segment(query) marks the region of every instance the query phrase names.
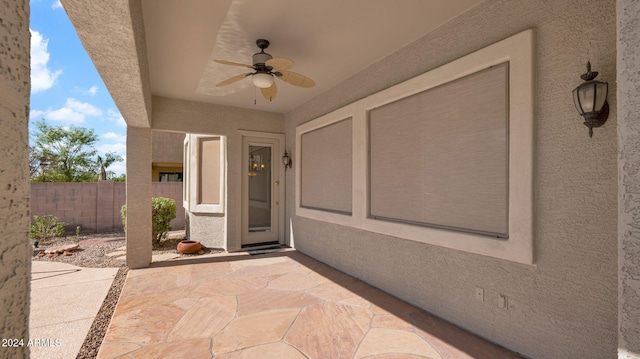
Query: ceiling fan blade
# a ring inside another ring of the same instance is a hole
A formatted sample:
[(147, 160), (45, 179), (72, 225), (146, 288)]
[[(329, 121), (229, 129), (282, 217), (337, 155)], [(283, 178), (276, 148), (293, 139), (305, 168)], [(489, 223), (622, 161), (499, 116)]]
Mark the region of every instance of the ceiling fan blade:
[(272, 86), (268, 88), (261, 88), (261, 91), (264, 98), (270, 101), (271, 101), (276, 98), (277, 92), (277, 87), (275, 82), (273, 82)]
[(267, 61), (266, 60), (266, 65), (269, 66), (273, 67), (274, 70), (279, 71), (283, 70), (287, 70), (293, 67), (295, 63), (293, 62), (295, 61), (285, 58), (273, 58)]
[(222, 60), (214, 60), (214, 62), (222, 64), (236, 66), (245, 67), (249, 68), (254, 69), (254, 67), (250, 65), (233, 62)]
[(231, 84), (241, 80), (252, 74), (253, 73), (244, 73), (246, 74), (242, 74), (232, 77), (217, 84), (216, 83), (216, 87), (219, 87)]
[(284, 70), (279, 70), (283, 75), (278, 78), (290, 84), (301, 87), (306, 88), (311, 88), (315, 86), (315, 81), (310, 78), (295, 72), (288, 71)]

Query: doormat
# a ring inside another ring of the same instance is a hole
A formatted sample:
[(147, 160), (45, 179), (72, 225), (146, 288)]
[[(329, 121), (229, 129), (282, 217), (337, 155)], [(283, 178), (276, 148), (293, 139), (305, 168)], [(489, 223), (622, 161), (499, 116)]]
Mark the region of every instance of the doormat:
[(253, 255), (257, 255), (270, 253), (282, 251), (284, 250), (283, 248), (278, 246), (278, 247), (267, 248), (254, 250), (249, 250), (248, 253), (253, 256)]
[(275, 248), (279, 246), (280, 245), (278, 241), (271, 241), (269, 242), (264, 242), (248, 244), (244, 244), (240, 247), (244, 248), (257, 247)]

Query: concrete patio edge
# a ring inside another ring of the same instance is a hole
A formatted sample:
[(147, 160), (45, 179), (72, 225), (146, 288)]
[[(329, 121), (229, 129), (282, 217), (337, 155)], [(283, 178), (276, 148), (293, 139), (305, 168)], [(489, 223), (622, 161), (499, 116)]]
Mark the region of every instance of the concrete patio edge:
[(30, 318), (29, 323), (29, 337), (30, 343), (31, 358), (76, 358), (84, 340), (109, 290), (119, 268), (86, 268), (58, 262), (40, 261), (32, 261)]

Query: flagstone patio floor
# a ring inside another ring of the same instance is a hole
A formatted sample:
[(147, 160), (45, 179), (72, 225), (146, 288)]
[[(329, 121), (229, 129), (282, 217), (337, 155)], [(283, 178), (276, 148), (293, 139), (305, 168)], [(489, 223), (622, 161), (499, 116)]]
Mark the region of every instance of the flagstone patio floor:
[(204, 258), (180, 260), (153, 264), (150, 268), (130, 270), (121, 295), (97, 358), (209, 358), (224, 359), (257, 358), (297, 359), (310, 358), (326, 359), (357, 358), (413, 359), (426, 358), (521, 358), (515, 354), (435, 317), (384, 292), (293, 250), (254, 256), (235, 253)]

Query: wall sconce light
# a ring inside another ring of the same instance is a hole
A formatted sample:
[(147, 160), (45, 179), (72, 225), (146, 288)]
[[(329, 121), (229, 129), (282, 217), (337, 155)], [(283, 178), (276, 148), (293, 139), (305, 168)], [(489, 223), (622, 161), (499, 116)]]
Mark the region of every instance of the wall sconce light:
[(587, 72), (580, 77), (585, 81), (573, 90), (573, 97), (575, 106), (578, 111), (585, 119), (584, 123), (589, 129), (589, 136), (592, 137), (593, 133), (593, 127), (600, 127), (606, 122), (609, 112), (609, 106), (606, 100), (608, 91), (608, 83), (594, 80), (599, 72), (592, 72), (590, 62), (587, 62)]
[(292, 160), (289, 156), (288, 152), (285, 149), (285, 152), (282, 158), (283, 163), (285, 167), (285, 170), (292, 167)]
[(253, 154), (249, 156), (249, 163), (248, 176), (250, 177), (254, 177), (258, 175), (258, 173), (264, 173), (265, 169), (265, 165), (262, 161), (262, 157), (259, 155), (253, 155)]

